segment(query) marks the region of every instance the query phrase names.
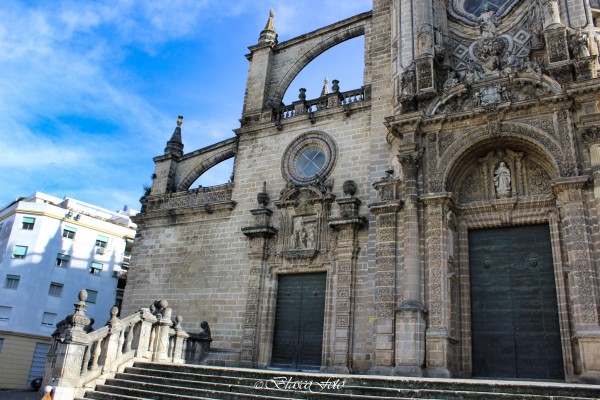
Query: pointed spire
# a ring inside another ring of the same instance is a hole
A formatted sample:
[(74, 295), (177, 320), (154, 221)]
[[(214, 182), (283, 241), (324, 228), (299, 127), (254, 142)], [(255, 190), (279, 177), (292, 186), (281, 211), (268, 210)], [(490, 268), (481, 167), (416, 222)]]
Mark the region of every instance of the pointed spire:
[(274, 17), (274, 11), (275, 10), (271, 9), (269, 18), (266, 24), (264, 29), (261, 33), (259, 39), (259, 43), (277, 44), (277, 34), (275, 30)]
[(183, 116), (178, 116), (177, 125), (173, 133), (171, 139), (167, 143), (165, 150), (165, 155), (171, 155), (179, 157), (183, 156), (183, 150), (184, 146), (182, 142), (181, 127), (183, 119)]
[(321, 94), (321, 96), (327, 96), (325, 95), (329, 94), (329, 89), (328, 84), (329, 82), (327, 77), (325, 77), (324, 80), (324, 85)]

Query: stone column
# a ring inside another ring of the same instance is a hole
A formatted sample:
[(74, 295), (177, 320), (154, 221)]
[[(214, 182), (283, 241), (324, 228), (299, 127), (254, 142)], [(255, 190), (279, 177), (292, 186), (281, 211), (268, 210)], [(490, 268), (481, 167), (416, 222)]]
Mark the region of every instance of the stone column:
[(596, 274), (592, 264), (591, 254), (591, 244), (587, 227), (584, 200), (584, 189), (588, 180), (588, 175), (569, 178), (559, 178), (554, 181), (552, 186), (557, 199), (561, 217), (562, 230), (564, 235), (564, 245), (568, 262), (568, 283), (574, 330), (574, 338), (580, 364), (580, 374), (579, 379), (584, 382), (600, 383), (600, 329), (598, 313), (598, 291)]
[[(330, 227), (338, 232), (338, 242), (335, 250), (336, 268), (335, 286), (336, 288), (333, 351), (332, 361), (333, 365), (327, 368), (325, 372), (346, 374), (351, 372), (351, 330), (353, 317), (352, 312), (354, 304), (353, 297), (353, 283), (356, 260), (360, 249), (358, 241), (358, 230), (366, 224), (365, 219), (359, 216), (360, 200), (354, 197), (355, 188), (354, 182), (348, 180), (344, 185), (344, 192), (352, 197), (335, 200), (340, 208), (340, 217), (333, 218), (328, 221)], [(345, 188), (349, 185), (354, 187), (351, 191)]]
[(572, 81), (572, 68), (568, 48), (566, 27), (562, 23), (560, 19), (558, 0), (543, 0), (544, 21), (543, 30), (548, 58), (548, 69), (554, 77), (565, 83)]
[(400, 303), (396, 311), (395, 344), (395, 367), (392, 372), (397, 375), (422, 376), (425, 352), (425, 329), (424, 308), (421, 298), (421, 283), (419, 233), (417, 176), (422, 154), (416, 150), (414, 145), (408, 145), (399, 153), (398, 158), (402, 166), (404, 178), (405, 202), (405, 214), (404, 229), (405, 233), (404, 250), (404, 284), (399, 297)]
[(397, 215), (403, 204), (398, 198), (398, 188), (401, 181), (388, 176), (373, 184), (378, 193), (379, 201), (368, 206), (372, 213), (376, 215), (376, 253), (375, 308), (375, 355), (374, 366), (369, 370), (369, 374), (384, 375), (390, 375), (394, 366), (394, 319), (396, 300), (396, 271)]
[(426, 260), (428, 268), (428, 316), (429, 324), (426, 334), (426, 344), (427, 354), (426, 361), (427, 375), (438, 377), (452, 377), (453, 359), (454, 359), (452, 345), (457, 341), (450, 337), (450, 308), (451, 296), (449, 280), (449, 269), (448, 260), (449, 254), (447, 228), (448, 223), (446, 216), (451, 199), (447, 193), (440, 193), (422, 197), (427, 218), (425, 235), (426, 241)]
[(263, 184), (263, 191), (257, 194), (257, 198), (260, 208), (249, 210), (254, 217), (254, 225), (242, 228), (242, 233), (249, 238), (249, 249), (248, 256), (251, 261), (246, 306), (246, 310), (242, 342), (241, 367), (257, 367), (266, 368), (268, 361), (266, 355), (260, 355), (259, 351), (260, 347), (261, 331), (264, 327), (264, 322), (260, 324), (261, 315), (259, 311), (261, 305), (263, 281), (267, 270), (267, 262), (269, 255), (269, 241), (278, 231), (271, 226), (270, 220), (273, 212), (266, 207), (270, 200), (266, 190), (266, 184)]
[(600, 195), (600, 125), (593, 125), (587, 127), (581, 128), (579, 132), (582, 139), (589, 151), (590, 155), (590, 165), (591, 165), (594, 189), (594, 197), (596, 201), (597, 207), (599, 213), (598, 217), (600, 218)]

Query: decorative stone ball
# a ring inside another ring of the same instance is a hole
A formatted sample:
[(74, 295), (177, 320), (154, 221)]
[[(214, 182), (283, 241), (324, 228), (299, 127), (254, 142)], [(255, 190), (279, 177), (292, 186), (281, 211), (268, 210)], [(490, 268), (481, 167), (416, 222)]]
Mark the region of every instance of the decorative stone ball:
[(168, 307), (168, 302), (166, 300), (162, 299), (157, 302), (158, 303), (157, 307), (160, 308), (164, 309)]
[(88, 294), (86, 290), (84, 289), (79, 292), (78, 299), (81, 301), (85, 302), (87, 300), (88, 296)]
[(351, 180), (348, 180), (343, 183), (343, 191), (345, 195), (354, 196), (354, 195), (356, 192), (356, 186), (355, 182)]

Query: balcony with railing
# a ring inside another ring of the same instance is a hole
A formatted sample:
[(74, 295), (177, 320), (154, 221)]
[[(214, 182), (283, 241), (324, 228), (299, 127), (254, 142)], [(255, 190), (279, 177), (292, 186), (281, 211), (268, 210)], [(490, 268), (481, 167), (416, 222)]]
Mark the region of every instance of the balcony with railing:
[(340, 108), (349, 116), (355, 107), (370, 99), (370, 85), (364, 86), (358, 89), (342, 92), (339, 91), (339, 82), (334, 79), (331, 93), (322, 94), (318, 99), (306, 100), (306, 89), (300, 88), (299, 100), (289, 105), (278, 107), (273, 110), (273, 117), (278, 127), (281, 126), (283, 120), (304, 115), (314, 122), (319, 111)]

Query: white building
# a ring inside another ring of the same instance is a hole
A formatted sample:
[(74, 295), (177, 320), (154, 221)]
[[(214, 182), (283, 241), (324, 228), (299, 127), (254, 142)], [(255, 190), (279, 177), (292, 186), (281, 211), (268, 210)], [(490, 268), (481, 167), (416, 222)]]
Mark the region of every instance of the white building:
[(135, 212), (128, 210), (114, 212), (70, 198), (61, 199), (38, 192), (26, 198), (20, 198), (0, 210), (0, 388), (26, 388), (32, 379), (42, 376), (45, 358), (56, 323), (72, 312), (79, 290), (86, 289), (88, 293), (88, 315), (98, 322), (95, 326), (102, 326), (109, 317), (110, 308), (115, 305), (120, 307), (129, 259), (129, 255), (136, 229), (130, 218)]

